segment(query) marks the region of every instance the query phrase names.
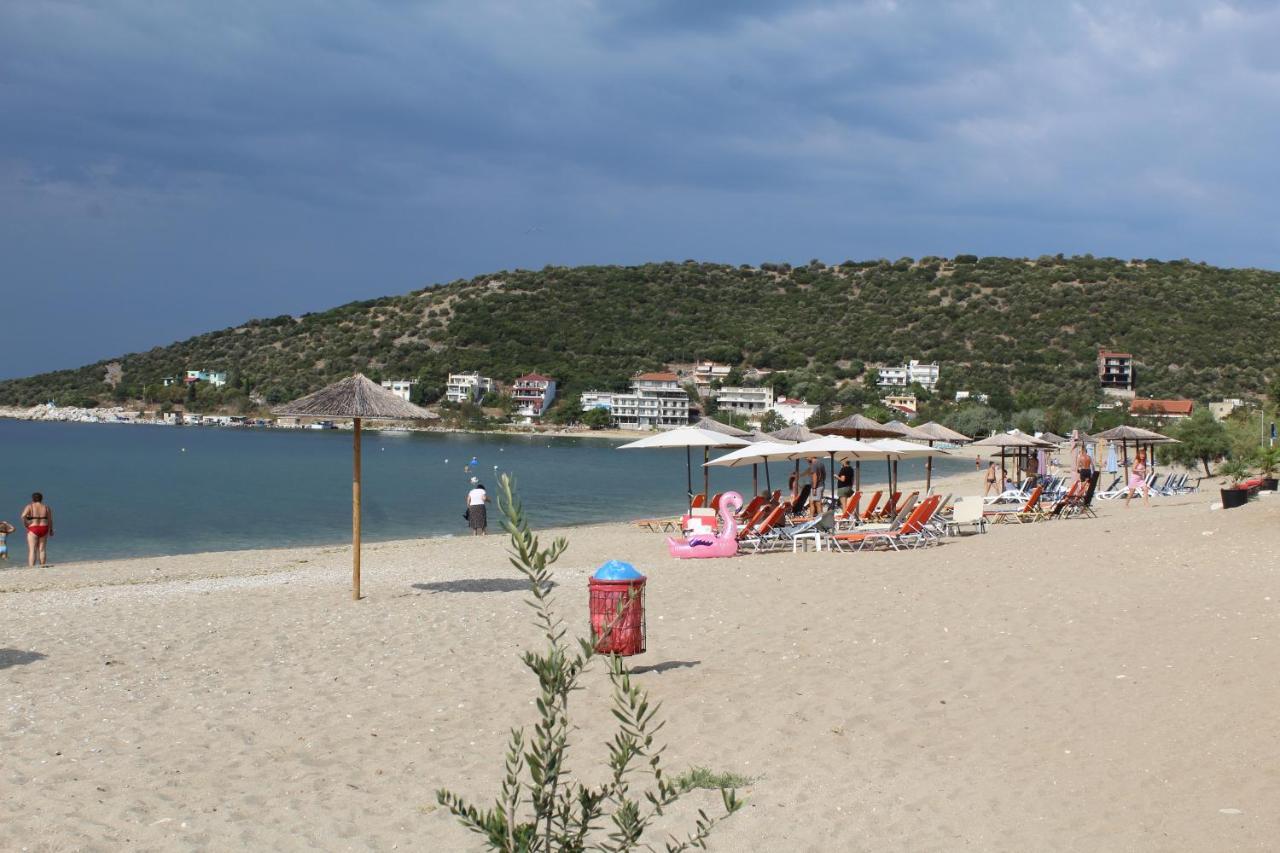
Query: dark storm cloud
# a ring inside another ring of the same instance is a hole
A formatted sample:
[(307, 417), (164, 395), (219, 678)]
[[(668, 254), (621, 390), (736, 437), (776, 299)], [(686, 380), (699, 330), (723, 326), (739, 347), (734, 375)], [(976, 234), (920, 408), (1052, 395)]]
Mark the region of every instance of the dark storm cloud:
[(78, 362), (259, 315), (305, 310), (504, 267), (694, 257), (735, 262), (974, 252), (1011, 254), (1074, 251), (1274, 266), (1275, 186), (1280, 17), (1273, 4), (1165, 2), (1038, 4), (1007, 2), (558, 2), (84, 3), (17, 0), (0, 8), (0, 253), (18, 314), (41, 319), (68, 301), (94, 318), (57, 339), (21, 326), (1, 343), (0, 376)]

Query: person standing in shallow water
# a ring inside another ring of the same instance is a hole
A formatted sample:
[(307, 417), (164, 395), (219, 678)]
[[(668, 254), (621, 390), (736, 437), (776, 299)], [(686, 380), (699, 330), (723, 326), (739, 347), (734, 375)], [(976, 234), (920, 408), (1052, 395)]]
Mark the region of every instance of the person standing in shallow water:
[(466, 496), (467, 520), (473, 536), (486, 536), (487, 520), (487, 504), (490, 499), (485, 488), (476, 477), (471, 477), (471, 483), (472, 487)]
[(27, 531), (29, 553), (27, 566), (34, 567), (38, 558), (40, 566), (45, 566), (47, 562), (46, 544), (49, 537), (53, 535), (53, 512), (44, 502), (42, 493), (37, 492), (32, 494), (32, 501), (22, 510), (21, 519)]

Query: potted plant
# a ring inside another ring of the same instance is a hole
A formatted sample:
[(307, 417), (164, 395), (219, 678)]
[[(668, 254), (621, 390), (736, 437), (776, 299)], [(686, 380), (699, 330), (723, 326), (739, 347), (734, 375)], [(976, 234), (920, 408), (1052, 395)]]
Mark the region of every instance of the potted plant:
[(1257, 467), (1263, 480), (1261, 488), (1273, 492), (1277, 490), (1277, 471), (1280, 467), (1280, 447), (1274, 446), (1266, 446), (1259, 449), (1256, 456)]
[(1218, 471), (1219, 475), (1227, 478), (1229, 485), (1221, 488), (1222, 505), (1224, 509), (1239, 507), (1247, 503), (1249, 494), (1248, 489), (1241, 488), (1240, 484), (1245, 480), (1249, 473), (1249, 469), (1243, 461), (1238, 459), (1232, 459), (1220, 464)]

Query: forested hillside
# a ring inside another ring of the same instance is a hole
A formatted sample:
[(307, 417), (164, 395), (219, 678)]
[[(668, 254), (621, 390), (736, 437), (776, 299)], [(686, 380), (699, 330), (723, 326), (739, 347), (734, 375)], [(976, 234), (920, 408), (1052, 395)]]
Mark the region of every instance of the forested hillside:
[(854, 386), (867, 366), (915, 358), (942, 363), (942, 394), (958, 389), (991, 392), (1024, 407), (1084, 403), (1095, 396), (1095, 356), (1099, 345), (1133, 352), (1138, 360), (1140, 395), (1201, 397), (1261, 393), (1280, 373), (1280, 274), (1252, 269), (1225, 269), (1183, 261), (1128, 261), (1085, 257), (1025, 259), (961, 257), (956, 258), (743, 267), (691, 262), (507, 271), (297, 317), (265, 319), (77, 369), (0, 383), (0, 404), (28, 404), (50, 400), (69, 405), (157, 397), (162, 380), (191, 368), (228, 371), (230, 385), (209, 402), (244, 406), (288, 400), (359, 369), (375, 378), (417, 377), (428, 400), (441, 388), (447, 371), (477, 369), (504, 382), (528, 370), (554, 375), (569, 395), (588, 387), (621, 388), (634, 372), (702, 358), (784, 372), (777, 382), (784, 389), (832, 400), (842, 382)]

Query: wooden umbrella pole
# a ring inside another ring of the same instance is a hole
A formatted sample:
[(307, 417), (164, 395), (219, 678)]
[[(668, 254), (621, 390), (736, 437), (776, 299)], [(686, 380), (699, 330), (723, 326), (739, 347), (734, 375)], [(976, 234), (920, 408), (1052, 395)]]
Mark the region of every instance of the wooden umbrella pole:
[(353, 538), (353, 583), (352, 596), (357, 602), (361, 597), (361, 503), (361, 418), (355, 418), (353, 436), (352, 530)]
[[(931, 493), (931, 481), (932, 455), (926, 458), (926, 497)], [(931, 440), (927, 442), (929, 448), (933, 448), (933, 441)]]
[(759, 495), (758, 484), (758, 465), (753, 463), (752, 468), (752, 483), (753, 481), (752, 497)]

